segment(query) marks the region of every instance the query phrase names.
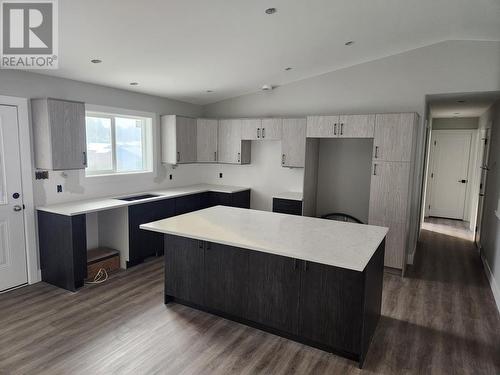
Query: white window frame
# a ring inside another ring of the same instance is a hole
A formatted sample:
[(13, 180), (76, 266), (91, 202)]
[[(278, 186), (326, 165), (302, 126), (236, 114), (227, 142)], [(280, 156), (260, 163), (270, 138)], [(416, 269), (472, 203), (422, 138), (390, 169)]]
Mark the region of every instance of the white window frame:
[[(99, 177), (131, 175), (144, 174), (150, 174), (154, 172), (154, 145), (153, 141), (154, 123), (155, 116), (152, 114), (141, 113), (133, 111), (111, 109), (107, 110), (103, 110), (96, 106), (94, 109), (87, 106), (85, 117), (109, 118), (111, 121), (111, 134), (112, 160), (113, 170), (90, 171), (85, 168), (85, 177), (92, 178)], [(133, 171), (117, 171), (116, 146), (116, 132), (115, 117), (123, 118), (138, 119), (144, 121), (142, 136), (142, 154), (144, 169)]]

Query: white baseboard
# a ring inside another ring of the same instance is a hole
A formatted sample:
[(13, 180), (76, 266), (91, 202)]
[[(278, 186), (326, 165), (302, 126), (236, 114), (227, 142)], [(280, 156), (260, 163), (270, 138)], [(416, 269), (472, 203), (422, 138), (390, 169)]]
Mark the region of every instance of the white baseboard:
[(485, 272), (491, 288), (497, 308), (500, 314), (500, 287), (496, 280), (495, 279), (493, 274), (486, 259), (481, 252), (481, 259), (483, 263)]

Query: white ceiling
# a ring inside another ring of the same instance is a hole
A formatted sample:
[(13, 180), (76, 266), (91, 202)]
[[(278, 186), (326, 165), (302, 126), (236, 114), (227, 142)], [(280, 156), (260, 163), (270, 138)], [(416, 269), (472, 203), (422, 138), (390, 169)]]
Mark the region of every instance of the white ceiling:
[[(451, 39), (500, 40), (500, 0), (284, 0), (59, 0), (60, 49), (59, 70), (40, 72), (47, 74), (177, 99), (197, 104), (205, 104), (259, 90), (263, 84), (280, 85), (337, 69)], [(269, 7), (277, 7), (278, 13), (267, 16), (264, 11)], [(103, 64), (90, 64), (92, 58), (103, 59)], [(347, 48), (344, 43), (351, 40), (356, 42)], [(139, 82), (139, 86), (133, 87), (128, 84), (134, 81)], [(286, 66), (294, 67), (292, 71), (284, 72)], [(208, 88), (214, 93), (205, 93)]]
[(428, 100), (432, 119), (433, 118), (470, 117), (480, 117), (496, 100), (500, 99), (500, 93), (496, 92), (490, 93), (468, 94), (459, 94), (437, 95), (429, 96)]

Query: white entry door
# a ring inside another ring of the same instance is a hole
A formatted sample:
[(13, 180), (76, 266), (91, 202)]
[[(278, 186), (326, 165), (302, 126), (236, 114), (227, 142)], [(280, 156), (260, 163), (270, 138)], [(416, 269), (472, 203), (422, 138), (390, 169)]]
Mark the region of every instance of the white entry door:
[(26, 249), (24, 230), (23, 199), (22, 194), (19, 136), (17, 108), (9, 106), (0, 105), (0, 291), (27, 283)]
[(468, 172), (469, 160), (472, 137), (472, 131), (468, 130), (436, 130), (432, 132), (431, 149), (430, 190), (430, 207), (429, 212), (430, 216), (434, 216), (462, 220), (464, 217), (464, 211), (467, 188), (469, 181)]

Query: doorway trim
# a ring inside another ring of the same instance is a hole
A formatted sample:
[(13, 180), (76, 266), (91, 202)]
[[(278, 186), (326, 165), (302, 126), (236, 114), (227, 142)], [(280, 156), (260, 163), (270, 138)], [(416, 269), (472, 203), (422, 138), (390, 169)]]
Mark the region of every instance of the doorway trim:
[(34, 158), (33, 154), (31, 130), (29, 119), (29, 102), (27, 98), (6, 96), (0, 95), (0, 105), (5, 105), (17, 107), (17, 114), (18, 118), (21, 171), (23, 202), (25, 208), (23, 212), (25, 225), (24, 232), (25, 236), (27, 267), (28, 284), (32, 284), (41, 281), (41, 272), (38, 266), (38, 254), (36, 233), (34, 195), (32, 171), (33, 171), (33, 162)]

